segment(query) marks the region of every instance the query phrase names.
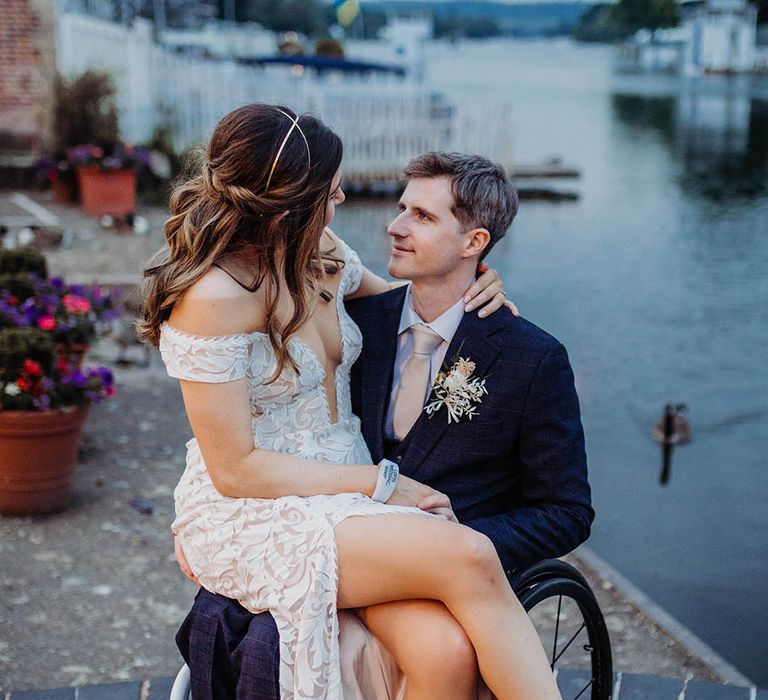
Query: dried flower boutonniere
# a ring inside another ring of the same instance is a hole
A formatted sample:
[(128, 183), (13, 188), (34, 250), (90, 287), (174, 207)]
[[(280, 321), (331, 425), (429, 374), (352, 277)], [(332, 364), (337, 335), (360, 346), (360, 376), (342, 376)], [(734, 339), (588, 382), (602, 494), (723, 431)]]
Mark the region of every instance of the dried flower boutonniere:
[(459, 421), (462, 417), (466, 416), (471, 420), (477, 413), (477, 407), (482, 401), (482, 396), (488, 393), (485, 386), (486, 380), (471, 376), (476, 367), (475, 363), (467, 359), (459, 357), (449, 370), (439, 372), (436, 377), (430, 397), (425, 409), (426, 413), (431, 416), (445, 406), (448, 414), (448, 423)]

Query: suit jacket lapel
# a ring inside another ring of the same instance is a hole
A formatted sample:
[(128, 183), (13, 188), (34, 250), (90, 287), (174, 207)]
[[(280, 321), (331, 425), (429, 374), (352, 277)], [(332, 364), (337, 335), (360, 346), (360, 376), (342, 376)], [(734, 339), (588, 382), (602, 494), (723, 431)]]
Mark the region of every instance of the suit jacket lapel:
[[(476, 366), (473, 375), (480, 378), (487, 376), (490, 368), (499, 353), (499, 348), (490, 337), (504, 326), (503, 317), (505, 310), (500, 310), (485, 319), (478, 319), (476, 312), (465, 314), (446, 352), (443, 368), (448, 369), (460, 357), (471, 360)], [(402, 461), (408, 476), (414, 477), (425, 468), (423, 464), (447, 428), (448, 424), (446, 409), (442, 408), (430, 417), (423, 411), (406, 438), (407, 447)]]
[(406, 294), (406, 287), (404, 286), (379, 296), (380, 305), (378, 314), (370, 320), (363, 353), (362, 380), (364, 385), (365, 399), (363, 403), (363, 431), (368, 440), (375, 462), (384, 456), (384, 423), (389, 400), (401, 313)]

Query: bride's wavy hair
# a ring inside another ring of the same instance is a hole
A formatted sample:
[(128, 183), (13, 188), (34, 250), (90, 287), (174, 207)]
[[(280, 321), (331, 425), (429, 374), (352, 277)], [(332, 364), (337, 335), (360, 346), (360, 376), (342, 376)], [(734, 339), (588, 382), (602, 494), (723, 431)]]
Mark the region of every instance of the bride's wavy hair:
[[(137, 325), (139, 334), (154, 346), (159, 344), (160, 328), (183, 293), (215, 265), (234, 255), (253, 271), (254, 278), (248, 289), (254, 291), (264, 284), (266, 303), (266, 332), (277, 357), (276, 378), (288, 363), (297, 372), (298, 368), (288, 350), (288, 343), (310, 316), (312, 303), (321, 289), (326, 272), (336, 270), (341, 263), (330, 251), (319, 251), (332, 180), (341, 163), (343, 150), (340, 138), (316, 117), (304, 114), (298, 117), (287, 107), (250, 103), (231, 112), (218, 123), (207, 146), (200, 153), (200, 173), (176, 186), (170, 198), (170, 216), (164, 228), (167, 245), (145, 270), (143, 314)], [(278, 298), (286, 291), (293, 302), (293, 313), (286, 323), (277, 318)]]

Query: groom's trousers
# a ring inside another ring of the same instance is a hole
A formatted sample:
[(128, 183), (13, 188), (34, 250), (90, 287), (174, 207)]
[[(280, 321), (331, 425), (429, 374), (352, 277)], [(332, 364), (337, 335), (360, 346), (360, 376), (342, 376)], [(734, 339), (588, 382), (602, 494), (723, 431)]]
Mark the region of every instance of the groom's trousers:
[(182, 656), (190, 668), (192, 697), (197, 700), (279, 700), (279, 652), (277, 628), (271, 614), (253, 615), (235, 601), (208, 592), (200, 588), (193, 607), (176, 635), (176, 641)]

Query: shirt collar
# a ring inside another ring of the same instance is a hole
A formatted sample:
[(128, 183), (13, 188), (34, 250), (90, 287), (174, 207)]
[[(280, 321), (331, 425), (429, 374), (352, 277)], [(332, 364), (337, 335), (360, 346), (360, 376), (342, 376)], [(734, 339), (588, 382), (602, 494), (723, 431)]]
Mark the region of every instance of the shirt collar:
[(398, 330), (399, 335), (413, 326), (419, 324), (426, 326), (439, 335), (445, 341), (450, 343), (464, 315), (464, 305), (463, 298), (459, 300), (436, 319), (429, 323), (424, 322), (413, 307), (411, 287), (409, 283), (401, 313), (400, 324)]

